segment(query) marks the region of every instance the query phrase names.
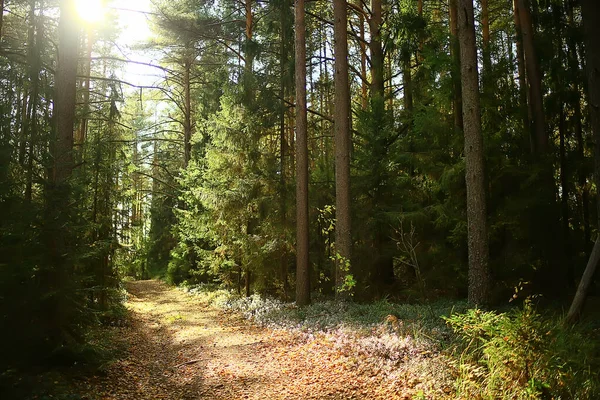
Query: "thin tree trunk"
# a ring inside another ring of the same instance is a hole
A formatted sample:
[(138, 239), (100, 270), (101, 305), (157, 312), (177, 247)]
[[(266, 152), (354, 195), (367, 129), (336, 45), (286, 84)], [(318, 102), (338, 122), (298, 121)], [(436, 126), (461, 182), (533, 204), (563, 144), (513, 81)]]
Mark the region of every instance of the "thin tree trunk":
[(3, 20), (4, 6), (5, 0), (0, 0), (0, 40), (2, 37)]
[(81, 153), (83, 155), (83, 146), (86, 140), (90, 108), (89, 106), (90, 90), (91, 66), (91, 62), (94, 39), (94, 31), (90, 28), (87, 32), (87, 46), (85, 62), (85, 78), (83, 90), (83, 112), (75, 143), (80, 146), (82, 146)]
[[(578, 184), (581, 191), (581, 196), (580, 205), (583, 218), (584, 239), (585, 243), (584, 248), (586, 252), (590, 251), (591, 240), (589, 202), (589, 186), (587, 183), (587, 170), (585, 160), (583, 135), (582, 126), (582, 115), (580, 94), (581, 90), (579, 82), (577, 78), (579, 70), (579, 66), (577, 52), (577, 47), (572, 35), (568, 35), (567, 39), (569, 67), (571, 77), (573, 77), (573, 93), (575, 94), (572, 98), (574, 133), (577, 145), (577, 155), (579, 159), (578, 174)], [(567, 1), (567, 9), (569, 24), (571, 27), (575, 27), (573, 16), (572, 4)]]
[[(586, 72), (588, 80), (588, 87), (590, 124), (595, 144), (594, 178), (597, 188), (600, 182), (600, 43), (597, 38), (600, 37), (600, 4), (595, 0), (581, 0), (581, 10), (584, 28), (586, 49)], [(600, 257), (600, 235), (594, 246), (574, 299), (567, 316), (567, 321), (571, 323), (575, 322), (581, 313), (588, 290), (594, 276)], [(597, 196), (597, 207), (600, 212), (600, 196)], [(598, 225), (600, 228), (600, 214), (598, 214)]]
[[(593, 140), (595, 144), (595, 151), (594, 174), (596, 186), (600, 188), (600, 42), (598, 39), (600, 36), (600, 3), (594, 0), (581, 0), (582, 16), (584, 25), (586, 52), (586, 72), (588, 83), (588, 97), (590, 124)], [(598, 225), (600, 228), (600, 196), (597, 196), (598, 218)]]
[[(424, 36), (420, 35), (418, 46), (418, 54), (416, 59), (418, 60), (418, 64), (422, 64), (424, 60), (423, 56), (424, 44)], [(417, 10), (419, 18), (423, 18), (423, 12), (424, 0), (417, 0)]]
[(306, 92), (306, 35), (304, 0), (296, 0), (295, 9), (295, 33), (296, 93), (296, 223), (297, 227), (296, 240), (296, 258), (297, 262), (296, 279), (296, 302), (299, 306), (310, 304), (310, 275), (309, 252), (309, 226), (308, 203), (308, 144)]
[(371, 99), (381, 98), (383, 101), (384, 91), (384, 57), (381, 39), (382, 13), (382, 0), (371, 0), (371, 17), (369, 21), (371, 39), (369, 43), (371, 62)]
[(458, 30), (460, 45), (464, 132), (465, 140), (464, 144), (466, 171), (467, 203), (469, 278), (469, 301), (475, 304), (484, 304), (489, 301), (490, 285), (490, 278), (488, 261), (489, 253), (487, 231), (486, 200), (484, 178), (483, 140), (481, 130), (481, 120), (478, 77), (474, 13), (472, 0), (459, 0), (458, 15)]
[(452, 75), (453, 85), (453, 116), (455, 129), (462, 131), (463, 127), (461, 83), (460, 80), (460, 49), (458, 37), (457, 6), (457, 0), (450, 0), (449, 8), (451, 44), (451, 53), (454, 63)]
[(249, 106), (253, 101), (253, 88), (252, 80), (253, 68), (254, 52), (251, 45), (253, 34), (253, 23), (252, 4), (252, 0), (245, 0), (245, 31), (246, 49), (245, 56), (244, 79), (244, 91), (246, 98), (246, 105)]
[(27, 114), (29, 99), (27, 91), (24, 90), (21, 107), (20, 114), (21, 118), (20, 125), (19, 148), (18, 155), (18, 161), (19, 165), (24, 166), (26, 152), (28, 132), (28, 119)]
[[(363, 13), (359, 13), (359, 31), (360, 39), (359, 43), (360, 47), (361, 65), (361, 105), (363, 110), (366, 110), (368, 106), (368, 90), (366, 78), (367, 74), (367, 58), (366, 53), (365, 30), (365, 17)], [(361, 3), (357, 1), (357, 6), (361, 7)]]
[(576, 322), (579, 318), (590, 286), (597, 268), (597, 266), (600, 260), (600, 235), (596, 240), (584, 272), (575, 295), (573, 301), (567, 314), (566, 321), (572, 324)]
[(392, 80), (393, 74), (394, 58), (391, 51), (389, 51), (384, 55), (386, 62), (386, 72), (387, 74), (384, 80), (390, 82), (387, 86), (387, 108), (392, 119), (394, 118), (394, 100), (395, 98), (394, 93), (394, 89)]
[[(591, 129), (595, 144), (594, 178), (597, 186), (600, 181), (600, 43), (597, 39), (600, 34), (600, 25), (596, 22), (600, 20), (600, 4), (593, 0), (581, 0), (582, 16), (584, 28), (586, 49), (586, 72), (588, 80), (588, 87), (590, 122)], [(600, 236), (596, 241), (580, 283), (576, 294), (567, 316), (567, 321), (571, 323), (575, 322), (579, 317), (590, 285), (594, 276), (600, 256)], [(600, 196), (597, 197), (597, 207), (600, 211)], [(600, 227), (600, 213), (598, 224)]]
[(41, 50), (40, 37), (43, 37), (43, 26), (35, 17), (35, 8), (36, 2), (32, 0), (30, 12), (30, 21), (31, 25), (30, 30), (31, 39), (29, 45), (29, 76), (31, 87), (31, 95), (28, 107), (27, 114), (29, 141), (26, 174), (25, 202), (31, 203), (32, 197), (33, 171), (33, 162), (37, 138), (38, 122), (36, 114), (37, 112), (39, 88), (39, 74), (41, 66), (40, 54)]
[(563, 243), (568, 262), (567, 271), (567, 276), (568, 284), (571, 284), (573, 277), (573, 272), (572, 263), (570, 262), (571, 252), (570, 238), (569, 215), (569, 206), (568, 201), (569, 195), (569, 190), (567, 170), (566, 141), (565, 114), (564, 107), (561, 104), (559, 114), (559, 122), (558, 127), (559, 131), (560, 153), (560, 171), (561, 193), (561, 213), (563, 236)]
[[(284, 234), (288, 231), (287, 213), (287, 207), (286, 166), (285, 160), (286, 156), (286, 123), (285, 119), (287, 106), (285, 100), (287, 92), (286, 67), (288, 60), (288, 53), (286, 36), (287, 28), (286, 12), (288, 9), (288, 2), (284, 0), (280, 15), (281, 30), (280, 61), (280, 97), (281, 101), (280, 106), (279, 124), (280, 164), (280, 203), (281, 223)], [(287, 302), (289, 292), (288, 273), (288, 256), (287, 247), (281, 248), (280, 263), (280, 272), (283, 285), (284, 298)]]
[(251, 293), (251, 272), (249, 267), (247, 266), (245, 270), (245, 295), (246, 297), (250, 297)]
[(490, 32), (489, 13), (488, 0), (481, 0), (481, 15), (482, 37), (482, 42), (483, 46), (482, 50), (483, 60), (483, 79), (487, 80), (486, 74), (489, 74), (491, 66), (490, 41)]
[[(518, 74), (520, 106), (523, 123), (523, 128), (525, 132), (529, 132), (530, 126), (530, 122), (532, 115), (530, 104), (528, 100), (528, 93), (525, 68), (525, 61), (523, 49), (523, 39), (521, 27), (519, 7), (517, 3), (520, 0), (513, 0), (513, 5), (514, 19), (516, 34), (516, 50)], [(533, 136), (530, 136), (530, 143), (532, 150), (534, 147)]]
[(347, 5), (345, 0), (333, 0), (334, 24), (335, 88), (334, 110), (335, 150), (336, 202), (336, 264), (336, 294), (340, 297), (346, 297), (344, 284), (349, 271), (349, 265), (351, 258), (351, 226), (350, 203), (350, 148), (351, 144), (350, 131), (350, 100), (348, 68), (347, 17)]
[(413, 86), (412, 81), (411, 58), (411, 54), (407, 50), (403, 56), (403, 86), (404, 94), (403, 98), (405, 111), (411, 113), (413, 109)]
[(187, 168), (191, 159), (191, 139), (193, 134), (191, 96), (191, 86), (190, 75), (192, 64), (191, 59), (190, 61), (191, 56), (186, 56), (183, 67), (184, 67), (184, 77), (183, 81), (184, 89), (184, 102), (185, 100), (184, 108), (184, 168)]
[(546, 131), (542, 89), (542, 76), (534, 44), (534, 34), (531, 14), (526, 0), (517, 0), (518, 10), (520, 21), (525, 59), (525, 65), (529, 86), (529, 99), (531, 104), (534, 140), (532, 141), (534, 145), (533, 152), (539, 154), (545, 154), (548, 150), (548, 135)]
[[(132, 177), (133, 182), (133, 186), (134, 194), (132, 201), (131, 225), (137, 227), (140, 216), (138, 212), (138, 200), (140, 175), (134, 173)], [(133, 161), (133, 165), (140, 165), (139, 155), (138, 150), (138, 137), (139, 136), (135, 135), (133, 141), (132, 157)]]

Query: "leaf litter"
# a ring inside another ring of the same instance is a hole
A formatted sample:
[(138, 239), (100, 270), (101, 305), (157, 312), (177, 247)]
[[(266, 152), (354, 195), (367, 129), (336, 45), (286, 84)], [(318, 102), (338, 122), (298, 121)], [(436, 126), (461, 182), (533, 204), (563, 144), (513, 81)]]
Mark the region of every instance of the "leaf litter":
[(74, 382), (81, 399), (98, 400), (168, 399), (172, 400), (213, 399), (377, 399), (451, 398), (453, 380), (448, 372), (448, 359), (437, 350), (406, 335), (375, 327), (368, 332), (342, 326), (323, 330), (258, 325), (231, 308), (215, 307), (200, 296), (194, 296), (155, 280), (127, 282), (128, 298), (126, 305), (130, 312), (129, 322), (119, 329), (118, 339), (127, 347), (126, 355), (105, 368), (105, 374)]

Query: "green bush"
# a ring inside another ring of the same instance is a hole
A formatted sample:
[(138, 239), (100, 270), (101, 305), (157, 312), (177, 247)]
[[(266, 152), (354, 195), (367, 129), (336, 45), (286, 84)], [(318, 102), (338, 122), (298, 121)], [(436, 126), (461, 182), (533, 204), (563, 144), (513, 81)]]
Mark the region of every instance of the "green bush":
[(597, 371), (598, 363), (598, 345), (584, 329), (565, 328), (560, 318), (540, 315), (528, 299), (521, 308), (505, 313), (475, 309), (470, 309), (464, 313), (451, 315), (445, 319), (458, 337), (458, 342), (455, 348), (457, 381), (457, 394), (471, 398), (484, 398), (539, 399), (543, 398), (584, 399), (599, 398), (600, 394), (597, 376), (591, 371)]
[(171, 251), (171, 259), (169, 262), (166, 275), (167, 280), (168, 284), (177, 285), (187, 280), (190, 276), (190, 264), (187, 258), (188, 253), (189, 249), (185, 245), (180, 243), (176, 248)]

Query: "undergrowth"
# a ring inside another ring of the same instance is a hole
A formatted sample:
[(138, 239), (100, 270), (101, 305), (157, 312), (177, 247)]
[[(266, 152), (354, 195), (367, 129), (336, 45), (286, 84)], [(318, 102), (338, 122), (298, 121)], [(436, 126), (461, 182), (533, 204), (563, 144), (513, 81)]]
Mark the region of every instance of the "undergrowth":
[(456, 388), (458, 394), (467, 398), (508, 399), (600, 399), (600, 389), (598, 381), (598, 372), (600, 365), (600, 346), (591, 329), (584, 327), (566, 327), (561, 316), (543, 315), (536, 310), (531, 301), (527, 300), (522, 307), (503, 313), (473, 309), (445, 318), (456, 335), (453, 364), (456, 370)]
[[(469, 308), (465, 302), (438, 302), (427, 305), (395, 304), (385, 300), (367, 304), (322, 300), (305, 307), (255, 295), (245, 298), (211, 285), (199, 285), (182, 289), (221, 309), (239, 312), (258, 325), (295, 332), (309, 341), (326, 335), (341, 353), (353, 353), (377, 360), (381, 373), (405, 377), (396, 371), (409, 369), (419, 370), (424, 379), (421, 388), (426, 398), (507, 399), (600, 399), (598, 375), (600, 368), (600, 345), (597, 332), (585, 326), (567, 327), (560, 316), (539, 313), (530, 301), (507, 312), (484, 311), (476, 308)], [(447, 393), (448, 384), (452, 389), (452, 394)]]
[(128, 312), (122, 303), (115, 303), (108, 310), (95, 312), (95, 325), (86, 331), (79, 341), (63, 345), (56, 348), (45, 358), (36, 363), (25, 367), (19, 366), (11, 366), (4, 368), (0, 368), (0, 399), (23, 400), (76, 400), (84, 398), (72, 393), (73, 381), (80, 380), (81, 376), (104, 374), (110, 365), (121, 357), (127, 351), (126, 343), (121, 340), (119, 334), (119, 328), (127, 324)]
[[(370, 369), (392, 381), (403, 381), (408, 376), (412, 377), (416, 393), (426, 393), (428, 398), (443, 398), (452, 387), (452, 378), (446, 365), (446, 356), (440, 351), (446, 346), (451, 331), (439, 316), (451, 314), (454, 305), (445, 301), (429, 305), (395, 304), (385, 300), (367, 304), (329, 300), (316, 301), (305, 307), (298, 307), (294, 304), (254, 295), (246, 298), (212, 286), (201, 285), (192, 287), (183, 287), (185, 291), (200, 297), (202, 301), (226, 311), (238, 312), (256, 324), (273, 329), (284, 330), (309, 343), (326, 343), (334, 348), (340, 356), (368, 364)], [(454, 304), (455, 308), (466, 309), (466, 304)]]

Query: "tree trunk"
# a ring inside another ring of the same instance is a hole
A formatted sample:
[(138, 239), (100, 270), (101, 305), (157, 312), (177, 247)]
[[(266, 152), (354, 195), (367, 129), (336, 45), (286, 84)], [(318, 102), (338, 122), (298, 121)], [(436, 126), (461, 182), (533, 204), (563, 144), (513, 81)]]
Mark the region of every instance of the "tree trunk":
[(247, 266), (245, 269), (245, 295), (246, 297), (250, 297), (251, 293), (250, 287), (251, 289), (251, 272), (249, 267)]
[(568, 199), (570, 195), (568, 182), (567, 167), (568, 163), (567, 158), (566, 142), (565, 113), (564, 106), (560, 105), (558, 130), (559, 128), (560, 156), (560, 172), (561, 194), (561, 209), (562, 231), (563, 235), (562, 240), (568, 262), (567, 271), (567, 284), (572, 286), (573, 270), (571, 259), (570, 231), (569, 220), (569, 208)]
[(31, 204), (32, 196), (33, 172), (34, 167), (33, 162), (37, 137), (38, 124), (37, 113), (39, 89), (39, 76), (41, 65), (40, 55), (41, 51), (41, 45), (40, 40), (43, 36), (43, 25), (35, 17), (35, 11), (36, 1), (32, 0), (30, 10), (29, 52), (28, 56), (29, 68), (29, 77), (31, 88), (30, 100), (28, 104), (27, 115), (27, 133), (29, 137), (28, 155), (27, 159), (26, 176), (25, 201)]
[(19, 148), (18, 155), (18, 161), (19, 165), (24, 166), (26, 150), (27, 139), (28, 133), (28, 120), (27, 113), (29, 100), (27, 91), (24, 90), (22, 101), (21, 109), (19, 114), (21, 115), (20, 128)]
[(186, 56), (183, 67), (184, 67), (184, 77), (183, 81), (185, 102), (184, 107), (184, 169), (187, 168), (191, 159), (191, 140), (193, 132), (192, 114), (191, 97), (191, 85), (190, 76), (192, 64), (191, 59), (190, 61), (191, 56)]
[(548, 150), (548, 136), (545, 125), (545, 117), (543, 105), (542, 82), (542, 76), (534, 44), (534, 34), (531, 16), (527, 0), (517, 0), (517, 5), (520, 21), (525, 60), (525, 67), (529, 84), (529, 98), (532, 112), (533, 130), (532, 132), (533, 136), (533, 152), (539, 154), (545, 154)]
[(571, 324), (576, 322), (579, 318), (586, 298), (589, 287), (591, 284), (600, 259), (600, 235), (596, 241), (582, 277), (566, 318), (566, 321)]
[(295, 38), (296, 118), (296, 222), (297, 226), (296, 243), (297, 270), (296, 275), (296, 302), (299, 306), (310, 304), (310, 275), (309, 252), (309, 227), (308, 204), (308, 158), (307, 125), (306, 84), (306, 46), (305, 5), (304, 0), (296, 0), (295, 9)]
[[(600, 188), (600, 42), (598, 39), (600, 36), (600, 3), (595, 0), (581, 0), (582, 16), (584, 26), (586, 53), (586, 73), (588, 81), (588, 97), (590, 124), (593, 140), (595, 144), (595, 151), (594, 174), (596, 186)], [(598, 225), (600, 228), (600, 196), (597, 196), (598, 218)]]
[(4, 6), (5, 0), (0, 0), (0, 40), (2, 37), (3, 20)]
[(454, 63), (452, 72), (453, 88), (453, 116), (455, 129), (462, 132), (463, 126), (461, 85), (460, 78), (460, 49), (458, 37), (457, 6), (457, 0), (450, 0), (449, 8), (451, 44), (451, 53)]
[(49, 144), (53, 163), (53, 169), (50, 176), (50, 183), (47, 188), (45, 238), (49, 259), (43, 286), (47, 288), (51, 294), (50, 307), (47, 316), (48, 336), (53, 341), (61, 342), (65, 336), (65, 328), (72, 323), (66, 314), (68, 298), (65, 285), (72, 271), (68, 256), (70, 250), (68, 246), (69, 226), (68, 206), (70, 198), (69, 181), (73, 167), (73, 145), (76, 97), (76, 81), (79, 34), (73, 0), (61, 0), (60, 5), (60, 16), (58, 30), (58, 61), (55, 76), (55, 98), (53, 108), (56, 127), (56, 138)]
[[(516, 33), (516, 50), (518, 74), (520, 105), (523, 123), (523, 128), (525, 132), (529, 132), (530, 126), (530, 122), (532, 115), (530, 104), (528, 100), (528, 94), (525, 67), (525, 61), (523, 49), (523, 39), (521, 27), (519, 7), (517, 3), (520, 0), (513, 0), (514, 21)], [(530, 143), (532, 150), (534, 147), (533, 136), (530, 136)]]
[(73, 166), (73, 139), (75, 116), (76, 94), (76, 83), (78, 56), (79, 33), (73, 0), (61, 0), (60, 5), (59, 38), (59, 53), (56, 74), (55, 115), (57, 134), (56, 143), (53, 150), (54, 168), (54, 183), (63, 185), (70, 176)]
[(371, 99), (379, 98), (383, 99), (384, 93), (384, 56), (381, 39), (382, 13), (382, 0), (371, 0), (371, 18), (369, 19), (370, 35), (371, 36), (369, 44), (370, 49), (371, 67)]
[(94, 31), (90, 28), (87, 33), (87, 48), (85, 62), (86, 63), (85, 78), (83, 90), (83, 115), (81, 119), (79, 128), (77, 133), (76, 144), (82, 147), (81, 152), (83, 155), (83, 146), (86, 140), (90, 108), (89, 106), (90, 90), (91, 66), (91, 60), (94, 38)]
[(336, 276), (336, 294), (340, 297), (345, 297), (344, 284), (346, 277), (349, 273), (349, 265), (351, 258), (351, 225), (350, 202), (350, 148), (351, 144), (350, 131), (350, 100), (348, 68), (347, 17), (346, 0), (333, 0), (334, 20), (335, 89), (334, 104), (335, 155), (336, 197)]
[(404, 110), (407, 112), (412, 113), (413, 107), (413, 86), (412, 82), (411, 59), (411, 53), (407, 50), (403, 56), (403, 86), (404, 94), (403, 98), (404, 104)]
[(481, 11), (482, 41), (483, 49), (482, 47), (483, 63), (483, 79), (487, 80), (486, 74), (489, 74), (491, 66), (490, 41), (490, 32), (489, 13), (488, 0), (481, 0)]
[(483, 140), (481, 130), (481, 121), (475, 34), (475, 26), (473, 4), (472, 0), (459, 0), (458, 15), (458, 30), (460, 45), (464, 132), (465, 140), (464, 144), (466, 172), (468, 236), (469, 282), (469, 301), (475, 304), (486, 304), (489, 300), (490, 278), (488, 265), (489, 253), (487, 231), (486, 202), (484, 174)]
[[(418, 48), (418, 52), (416, 60), (418, 61), (418, 64), (422, 64), (424, 60), (423, 56), (424, 44), (424, 36), (422, 33), (419, 38)], [(423, 19), (423, 12), (424, 0), (417, 0), (417, 11), (419, 18)]]
[(252, 81), (254, 52), (252, 48), (253, 27), (252, 0), (245, 0), (245, 34), (246, 38), (245, 55), (244, 80), (244, 91), (246, 98), (246, 106), (250, 105), (253, 101), (254, 96), (252, 87), (253, 87)]
[[(288, 51), (286, 34), (288, 29), (286, 14), (289, 6), (288, 1), (284, 1), (280, 13), (281, 34), (280, 55), (280, 94), (279, 129), (280, 159), (280, 216), (283, 235), (285, 238), (288, 229), (287, 214), (286, 160), (286, 112), (287, 108), (286, 101), (287, 89), (286, 70), (286, 66), (288, 62)], [(283, 288), (284, 301), (287, 301), (289, 293), (288, 272), (288, 256), (287, 245), (281, 248), (280, 263), (280, 271)]]
[[(368, 106), (368, 90), (366, 78), (367, 74), (367, 63), (365, 35), (365, 17), (363, 13), (359, 13), (359, 31), (360, 39), (359, 43), (360, 47), (361, 65), (361, 105), (363, 110), (366, 110)], [(361, 6), (361, 2), (357, 2), (357, 6)]]
[[(582, 114), (580, 98), (581, 89), (580, 84), (577, 78), (579, 71), (579, 65), (577, 53), (577, 46), (572, 34), (567, 36), (568, 55), (570, 75), (573, 79), (573, 94), (572, 99), (574, 131), (577, 145), (577, 153), (579, 164), (577, 176), (578, 176), (578, 183), (581, 193), (580, 207), (583, 218), (583, 224), (585, 245), (584, 248), (586, 252), (590, 251), (591, 240), (589, 208), (589, 186), (587, 182), (587, 170), (585, 161), (584, 144), (582, 126)], [(567, 9), (569, 24), (572, 28), (576, 28), (573, 16), (573, 7), (571, 3), (567, 2)]]
[(488, 113), (492, 111), (495, 108), (491, 104), (493, 101), (494, 93), (497, 88), (496, 84), (492, 81), (492, 68), (490, 44), (490, 32), (489, 9), (488, 0), (481, 0), (480, 4), (481, 6), (481, 19), (482, 41), (482, 61), (483, 67), (481, 73), (481, 83), (484, 101), (487, 102), (488, 107)]
[[(600, 41), (596, 38), (600, 37), (600, 4), (595, 0), (581, 0), (581, 9), (586, 43), (586, 72), (588, 80), (588, 87), (590, 123), (595, 144), (594, 178), (597, 188), (600, 182)], [(594, 276), (600, 256), (600, 235), (594, 246), (574, 299), (567, 316), (567, 321), (572, 323), (577, 320), (581, 312), (590, 285)], [(600, 212), (600, 195), (597, 199), (597, 207)], [(600, 214), (598, 223), (600, 227)]]

